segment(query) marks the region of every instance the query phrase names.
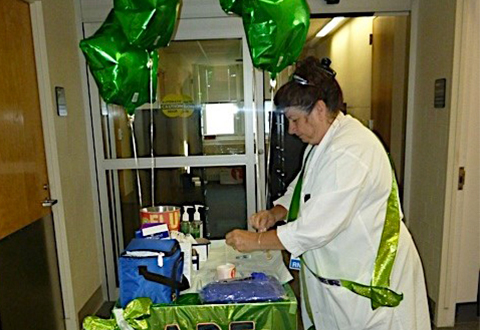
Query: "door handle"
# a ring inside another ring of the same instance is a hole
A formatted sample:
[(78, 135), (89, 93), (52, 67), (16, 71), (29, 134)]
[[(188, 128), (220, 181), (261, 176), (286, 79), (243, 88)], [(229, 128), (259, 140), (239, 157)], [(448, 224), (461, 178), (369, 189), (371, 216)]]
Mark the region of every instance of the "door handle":
[(42, 202), (42, 206), (45, 207), (51, 207), (57, 203), (59, 201), (55, 199), (51, 199), (47, 198), (43, 201)]

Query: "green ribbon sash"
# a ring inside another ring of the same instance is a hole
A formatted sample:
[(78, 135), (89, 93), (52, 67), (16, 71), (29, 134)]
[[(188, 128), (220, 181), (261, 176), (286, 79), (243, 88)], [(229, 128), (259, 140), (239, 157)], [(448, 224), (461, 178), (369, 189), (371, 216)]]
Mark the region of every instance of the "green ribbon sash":
[[(131, 301), (125, 308), (123, 312), (123, 317), (130, 327), (136, 330), (145, 330), (150, 329), (146, 319), (150, 316), (152, 301), (150, 298), (138, 298)], [(96, 316), (87, 316), (83, 322), (83, 330), (121, 330), (115, 318), (111, 319), (103, 319)]]
[[(316, 274), (305, 262), (303, 256), (300, 257), (302, 264), (324, 284), (340, 286), (344, 287), (357, 294), (370, 299), (372, 310), (374, 310), (381, 306), (392, 307), (398, 306), (403, 298), (403, 294), (399, 294), (389, 289), (391, 272), (393, 267), (397, 251), (400, 227), (400, 210), (398, 200), (398, 186), (395, 178), (395, 174), (392, 169), (392, 186), (390, 194), (388, 198), (386, 215), (380, 243), (376, 257), (372, 279), (370, 285), (362, 284), (347, 280), (326, 279)], [(296, 221), (300, 208), (301, 193), (303, 182), (303, 178), (307, 160), (313, 148), (307, 154), (295, 187), (287, 217), (287, 221)]]
[(301, 190), (302, 190), (303, 180), (305, 170), (307, 162), (308, 159), (314, 148), (315, 147), (312, 147), (307, 154), (307, 155), (304, 161), (300, 172), (298, 178), (297, 182), (295, 186), (294, 191), (288, 212), (287, 217), (287, 222), (293, 221), (297, 219), (300, 208)]

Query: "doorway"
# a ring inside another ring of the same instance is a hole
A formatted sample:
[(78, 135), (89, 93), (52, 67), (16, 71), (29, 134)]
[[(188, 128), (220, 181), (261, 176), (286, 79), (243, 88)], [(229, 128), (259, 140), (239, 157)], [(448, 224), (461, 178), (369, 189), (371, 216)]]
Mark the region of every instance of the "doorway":
[[(399, 188), (403, 189), (403, 178), (406, 118), (407, 82), (409, 45), (409, 15), (400, 13), (396, 16), (312, 17), (306, 43), (299, 59), (314, 56), (318, 58), (329, 57), (332, 61), (332, 67), (337, 73), (336, 78), (342, 88), (346, 112), (374, 131), (386, 148), (394, 164)], [(272, 112), (272, 102), (274, 91), (270, 86), (269, 75), (265, 72), (263, 79), (265, 119), (266, 149), (270, 150), (266, 166), (269, 198), (268, 204), (283, 195), (291, 181), (295, 178), (301, 168), (303, 152), (306, 146), (299, 138), (288, 134), (288, 120), (284, 120), (283, 115)], [(288, 81), (295, 70), (291, 65), (277, 76), (277, 88)], [(293, 271), (292, 287), (299, 300), (300, 294), (298, 272)]]
[[(223, 29), (209, 27), (210, 21), (199, 19), (194, 23), (196, 34), (192, 36), (192, 20), (188, 20), (187, 27), (181, 20), (175, 38), (167, 48), (159, 49), (159, 63), (157, 101), (136, 109), (132, 127), (123, 107), (105, 104), (98, 95), (98, 89), (89, 75), (92, 119), (102, 220), (101, 224), (108, 297), (111, 302), (117, 298), (118, 281), (116, 267), (118, 256), (140, 227), (140, 208), (155, 205), (169, 205), (180, 206), (200, 204), (207, 206), (205, 232), (207, 238), (223, 238), (227, 232), (235, 228), (247, 228), (247, 215), (257, 210), (256, 195), (255, 112), (253, 108), (253, 69), (240, 19), (227, 19)], [(85, 37), (92, 35), (98, 28), (100, 24), (84, 24)], [(153, 125), (153, 136), (150, 129)]]

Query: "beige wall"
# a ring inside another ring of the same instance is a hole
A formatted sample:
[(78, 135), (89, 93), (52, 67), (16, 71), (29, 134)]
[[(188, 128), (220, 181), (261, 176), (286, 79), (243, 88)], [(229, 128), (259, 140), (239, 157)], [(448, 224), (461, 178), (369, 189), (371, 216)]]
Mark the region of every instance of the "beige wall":
[[(443, 233), (448, 150), (452, 77), (455, 19), (455, 1), (447, 0), (420, 0), (418, 16), (418, 39), (416, 45), (416, 71), (414, 91), (414, 108), (411, 114), (413, 123), (412, 136), (412, 149), (411, 182), (405, 182), (410, 185), (410, 207), (407, 219), (424, 265), (429, 296), (437, 303), (439, 295), (440, 271)], [(446, 107), (442, 109), (436, 109), (433, 105), (434, 81), (440, 78), (447, 78), (447, 92)]]
[(73, 1), (57, 0), (42, 0), (43, 8), (50, 78), (53, 94), (55, 85), (65, 87), (68, 112), (68, 117), (55, 117), (55, 127), (60, 168), (61, 188), (64, 200), (62, 201), (65, 211), (65, 217), (75, 305), (75, 310), (78, 312), (101, 284), (97, 254), (97, 246), (94, 219), (94, 207), (91, 183), (85, 113), (83, 107), (81, 77), (79, 66), (79, 53)]
[(326, 56), (332, 58), (332, 66), (337, 72), (337, 79), (342, 88), (344, 95), (344, 99), (347, 104), (347, 112), (360, 120), (367, 125), (370, 118), (371, 104), (372, 51), (369, 41), (369, 37), (372, 32), (372, 23), (373, 17), (359, 17), (350, 19), (333, 34), (324, 40), (320, 40), (315, 48), (309, 50), (309, 54), (322, 58)]

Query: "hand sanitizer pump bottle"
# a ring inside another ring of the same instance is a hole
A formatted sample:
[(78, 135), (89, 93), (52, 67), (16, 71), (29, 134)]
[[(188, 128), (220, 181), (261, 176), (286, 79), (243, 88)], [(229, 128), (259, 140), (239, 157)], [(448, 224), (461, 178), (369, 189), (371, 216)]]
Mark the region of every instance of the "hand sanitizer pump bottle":
[(194, 217), (193, 221), (192, 226), (194, 228), (192, 231), (192, 236), (195, 238), (203, 238), (203, 224), (201, 220), (200, 211), (199, 213), (199, 208), (204, 206), (196, 204), (198, 205), (195, 205), (195, 210)]
[(193, 206), (183, 206), (184, 212), (182, 216), (181, 227), (181, 232), (185, 234), (185, 235), (190, 234), (192, 230), (188, 210), (189, 208), (193, 208)]

